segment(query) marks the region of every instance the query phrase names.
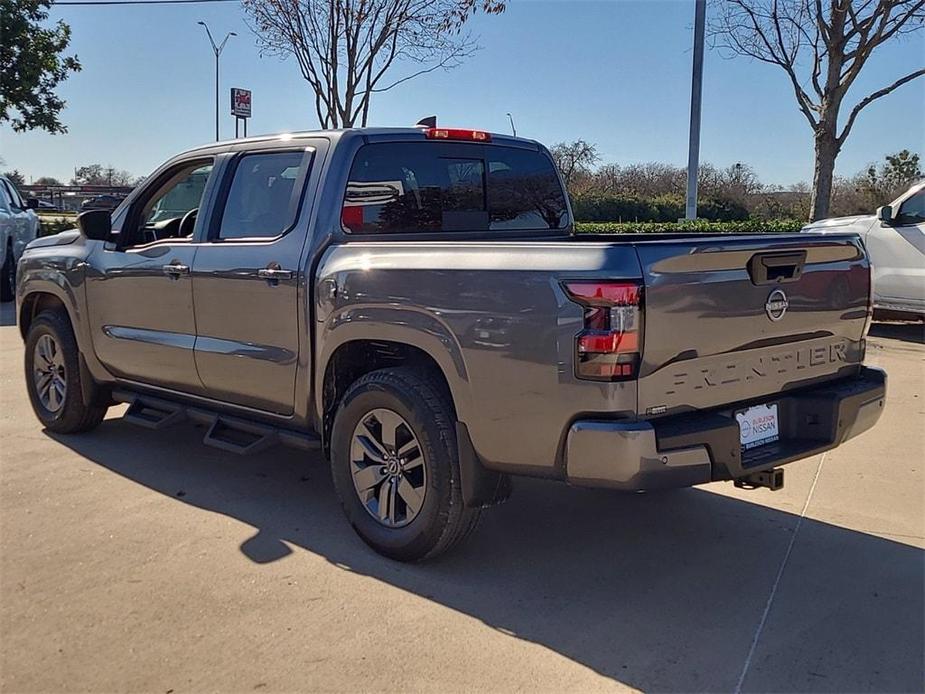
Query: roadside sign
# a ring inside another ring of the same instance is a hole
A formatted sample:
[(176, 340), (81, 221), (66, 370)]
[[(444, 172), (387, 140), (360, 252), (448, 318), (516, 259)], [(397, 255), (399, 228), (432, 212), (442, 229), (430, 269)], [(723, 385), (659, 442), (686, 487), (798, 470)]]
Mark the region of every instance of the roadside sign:
[(251, 118), (251, 91), (239, 88), (231, 88), (231, 114), (237, 118)]

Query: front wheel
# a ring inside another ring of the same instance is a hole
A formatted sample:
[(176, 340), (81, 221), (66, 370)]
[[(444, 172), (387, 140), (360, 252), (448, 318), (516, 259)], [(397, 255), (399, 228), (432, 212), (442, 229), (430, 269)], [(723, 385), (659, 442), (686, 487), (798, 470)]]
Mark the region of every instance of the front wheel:
[(401, 561), (414, 561), (435, 557), (464, 539), (476, 527), (480, 509), (465, 508), (462, 497), (452, 405), (440, 384), (407, 368), (377, 370), (361, 378), (348, 389), (335, 416), (331, 442), (332, 473), (336, 490), (348, 519), (361, 538), (380, 554)]
[(59, 312), (47, 311), (38, 315), (30, 326), (25, 345), (25, 374), (27, 389), (33, 410), (44, 426), (51, 431), (64, 434), (83, 432), (95, 428), (102, 420), (108, 408), (84, 403), (77, 344), (70, 323), (66, 317)]

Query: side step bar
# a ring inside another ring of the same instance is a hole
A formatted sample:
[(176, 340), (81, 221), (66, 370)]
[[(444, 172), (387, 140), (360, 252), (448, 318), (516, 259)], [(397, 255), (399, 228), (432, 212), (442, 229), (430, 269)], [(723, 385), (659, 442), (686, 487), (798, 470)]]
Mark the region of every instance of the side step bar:
[(186, 419), (186, 415), (183, 409), (172, 403), (166, 402), (151, 402), (137, 397), (131, 403), (123, 418), (129, 422), (153, 430), (159, 430)]
[(154, 430), (160, 430), (188, 419), (208, 427), (202, 443), (225, 451), (243, 455), (258, 452), (277, 444), (281, 444), (305, 450), (319, 450), (321, 445), (320, 437), (312, 434), (289, 430), (202, 408), (183, 404), (131, 391), (115, 390), (112, 395), (115, 401), (130, 404), (123, 418), (128, 422)]

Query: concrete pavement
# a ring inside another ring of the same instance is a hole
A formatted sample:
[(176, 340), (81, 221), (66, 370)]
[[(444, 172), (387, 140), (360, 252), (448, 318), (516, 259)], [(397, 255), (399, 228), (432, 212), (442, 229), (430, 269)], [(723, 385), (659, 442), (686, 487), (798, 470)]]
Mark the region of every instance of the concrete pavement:
[(436, 691), (594, 691), (634, 689), (660, 691), (912, 691), (922, 690), (925, 557), (925, 352), (919, 327), (878, 326), (868, 360), (890, 373), (888, 405), (879, 427), (840, 449), (787, 467), (787, 485), (781, 492), (735, 490), (730, 483), (661, 494), (626, 496), (533, 480), (516, 480), (512, 501), (487, 513), (472, 541), (441, 561), (419, 566), (394, 564), (367, 550), (343, 519), (323, 460), (281, 448), (244, 459), (199, 445), (203, 431), (181, 425), (162, 435), (122, 423), (117, 408), (97, 431), (73, 438), (45, 434), (30, 411), (22, 380), (22, 346), (7, 303), (0, 313), (0, 683), (2, 691)]

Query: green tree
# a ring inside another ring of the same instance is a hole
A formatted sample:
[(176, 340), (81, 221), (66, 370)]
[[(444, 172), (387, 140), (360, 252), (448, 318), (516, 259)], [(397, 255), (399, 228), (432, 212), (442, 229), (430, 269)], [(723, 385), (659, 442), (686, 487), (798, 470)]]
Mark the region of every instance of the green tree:
[(920, 166), (920, 155), (904, 149), (898, 153), (886, 156), (886, 163), (881, 170), (881, 176), (894, 186), (907, 187), (923, 177), (923, 172)]
[(889, 202), (907, 189), (910, 185), (923, 177), (923, 172), (920, 166), (920, 156), (905, 149), (897, 153), (885, 156), (885, 162), (878, 167), (872, 164), (864, 175), (861, 186), (868, 196), (872, 208)]
[(129, 186), (133, 185), (134, 181), (132, 174), (127, 171), (116, 169), (110, 166), (106, 168), (100, 164), (91, 164), (76, 168), (74, 176), (71, 181), (72, 185)]
[(56, 86), (68, 77), (69, 73), (82, 69), (76, 56), (62, 56), (70, 41), (70, 27), (61, 20), (52, 26), (42, 26), (48, 17), (47, 9), (51, 4), (50, 0), (0, 0), (0, 123), (9, 122), (15, 131), (43, 129), (51, 133), (63, 133), (68, 129), (59, 119), (60, 113), (67, 103), (55, 93)]
[(22, 173), (15, 169), (11, 171), (4, 172), (3, 175), (7, 178), (17, 186), (21, 186), (26, 184), (25, 178)]

